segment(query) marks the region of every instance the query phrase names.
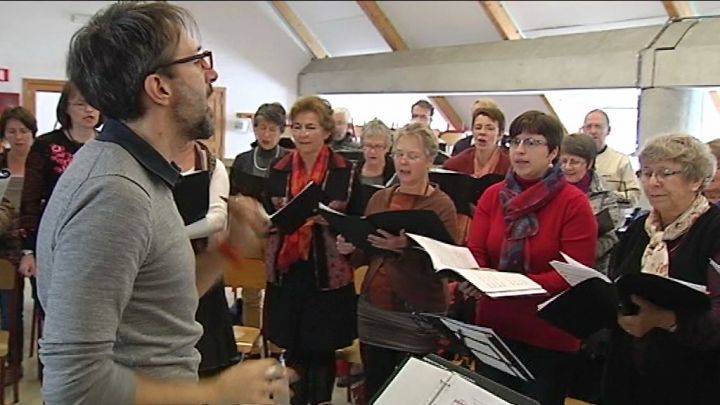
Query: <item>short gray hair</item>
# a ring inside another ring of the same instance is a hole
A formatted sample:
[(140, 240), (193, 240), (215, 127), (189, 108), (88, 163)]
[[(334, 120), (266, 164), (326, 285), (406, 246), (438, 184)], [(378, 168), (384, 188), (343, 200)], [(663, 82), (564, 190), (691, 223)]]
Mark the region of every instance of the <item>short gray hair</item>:
[(349, 110), (347, 108), (341, 107), (339, 108), (335, 108), (334, 111), (334, 115), (337, 114), (343, 114), (345, 118), (345, 120), (349, 123), (352, 121), (352, 117)]
[(688, 181), (703, 181), (703, 188), (713, 178), (717, 167), (717, 162), (708, 145), (704, 144), (699, 140), (691, 135), (679, 133), (673, 133), (655, 137), (648, 140), (640, 153), (639, 158), (641, 164), (648, 163), (655, 163), (663, 161), (669, 161), (677, 163), (681, 165), (683, 174)]
[(430, 127), (423, 123), (411, 123), (399, 129), (399, 130), (395, 138), (395, 147), (401, 138), (407, 136), (419, 139), (425, 151), (427, 157), (433, 162), (439, 150), (438, 138)]
[(390, 129), (379, 119), (375, 118), (363, 126), (362, 134), (361, 138), (363, 139), (374, 137), (382, 138), (388, 147), (392, 146), (392, 133)]

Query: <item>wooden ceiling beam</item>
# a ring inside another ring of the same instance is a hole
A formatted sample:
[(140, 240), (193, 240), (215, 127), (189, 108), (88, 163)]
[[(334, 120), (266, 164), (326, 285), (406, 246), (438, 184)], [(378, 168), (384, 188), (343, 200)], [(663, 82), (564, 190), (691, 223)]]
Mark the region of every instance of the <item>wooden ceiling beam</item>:
[(524, 39), (523, 35), (503, 5), (501, 1), (478, 1), (503, 40), (513, 40)]
[(328, 53), (314, 34), (309, 29), (299, 17), (291, 8), (286, 1), (272, 1), (271, 3), (286, 23), (295, 33), (309, 50), (314, 58), (321, 59), (329, 57)]
[[(517, 40), (525, 38), (522, 32), (503, 5), (501, 1), (478, 1), (498, 33), (503, 40)], [(540, 95), (541, 100), (548, 111), (551, 115), (559, 119), (559, 117), (556, 112), (551, 103), (545, 95)]]
[(667, 15), (671, 18), (683, 18), (692, 17), (696, 15), (693, 7), (690, 1), (661, 1), (666, 11)]
[[(409, 49), (407, 44), (379, 6), (376, 1), (366, 1), (360, 0), (356, 2), (363, 11), (385, 41), (392, 51), (401, 51)], [(445, 97), (439, 96), (432, 96), (428, 98), (448, 123), (456, 130), (464, 130), (463, 122), (458, 114)]]

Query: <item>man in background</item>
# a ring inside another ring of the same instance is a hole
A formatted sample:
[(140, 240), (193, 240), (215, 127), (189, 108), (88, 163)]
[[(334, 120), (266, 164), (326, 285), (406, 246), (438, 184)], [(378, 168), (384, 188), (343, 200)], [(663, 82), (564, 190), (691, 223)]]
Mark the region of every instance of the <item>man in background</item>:
[(631, 207), (636, 207), (640, 204), (641, 194), (640, 185), (627, 155), (613, 149), (606, 144), (606, 139), (611, 130), (608, 116), (602, 109), (596, 109), (587, 113), (585, 117), (582, 132), (591, 136), (596, 144), (598, 154), (595, 163), (595, 170), (605, 182), (609, 190), (616, 194), (621, 204)]

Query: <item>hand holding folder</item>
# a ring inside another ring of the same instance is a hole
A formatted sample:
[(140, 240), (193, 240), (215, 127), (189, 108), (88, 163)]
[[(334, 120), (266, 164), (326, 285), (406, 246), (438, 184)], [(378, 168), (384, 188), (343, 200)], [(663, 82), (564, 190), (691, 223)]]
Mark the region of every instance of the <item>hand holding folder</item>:
[(378, 229), (395, 235), (399, 235), (401, 231), (418, 233), (451, 242), (453, 239), (438, 216), (431, 210), (410, 210), (388, 211), (381, 212), (362, 217), (347, 215), (320, 204), (319, 214), (328, 221), (330, 226), (343, 236), (347, 241), (371, 255), (375, 254), (382, 255), (387, 253), (373, 246), (368, 239), (369, 234), (381, 236)]
[(706, 311), (711, 307), (705, 286), (694, 284), (678, 279), (663, 277), (655, 274), (638, 272), (626, 274), (613, 281), (601, 273), (579, 263), (563, 253), (566, 263), (552, 260), (551, 264), (572, 288), (538, 305), (538, 316), (558, 327), (579, 338), (584, 339), (600, 329), (616, 325), (618, 313), (633, 315), (638, 311), (637, 305), (632, 302), (631, 295), (637, 295), (658, 306), (669, 310), (699, 312)]

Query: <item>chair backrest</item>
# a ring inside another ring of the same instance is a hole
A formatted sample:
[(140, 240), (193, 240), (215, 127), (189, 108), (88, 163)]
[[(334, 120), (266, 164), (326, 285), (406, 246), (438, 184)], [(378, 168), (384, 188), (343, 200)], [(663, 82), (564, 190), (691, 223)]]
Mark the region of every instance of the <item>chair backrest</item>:
[(16, 266), (6, 259), (0, 259), (0, 290), (12, 290), (15, 288), (16, 278)]
[(266, 285), (266, 274), (264, 261), (253, 259), (245, 259), (234, 265), (230, 264), (225, 267), (224, 277), (225, 285), (234, 289), (240, 288), (257, 289), (265, 289)]
[(362, 286), (366, 275), (368, 270), (368, 265), (362, 265), (354, 270), (354, 283), (356, 294), (360, 295), (362, 291)]

